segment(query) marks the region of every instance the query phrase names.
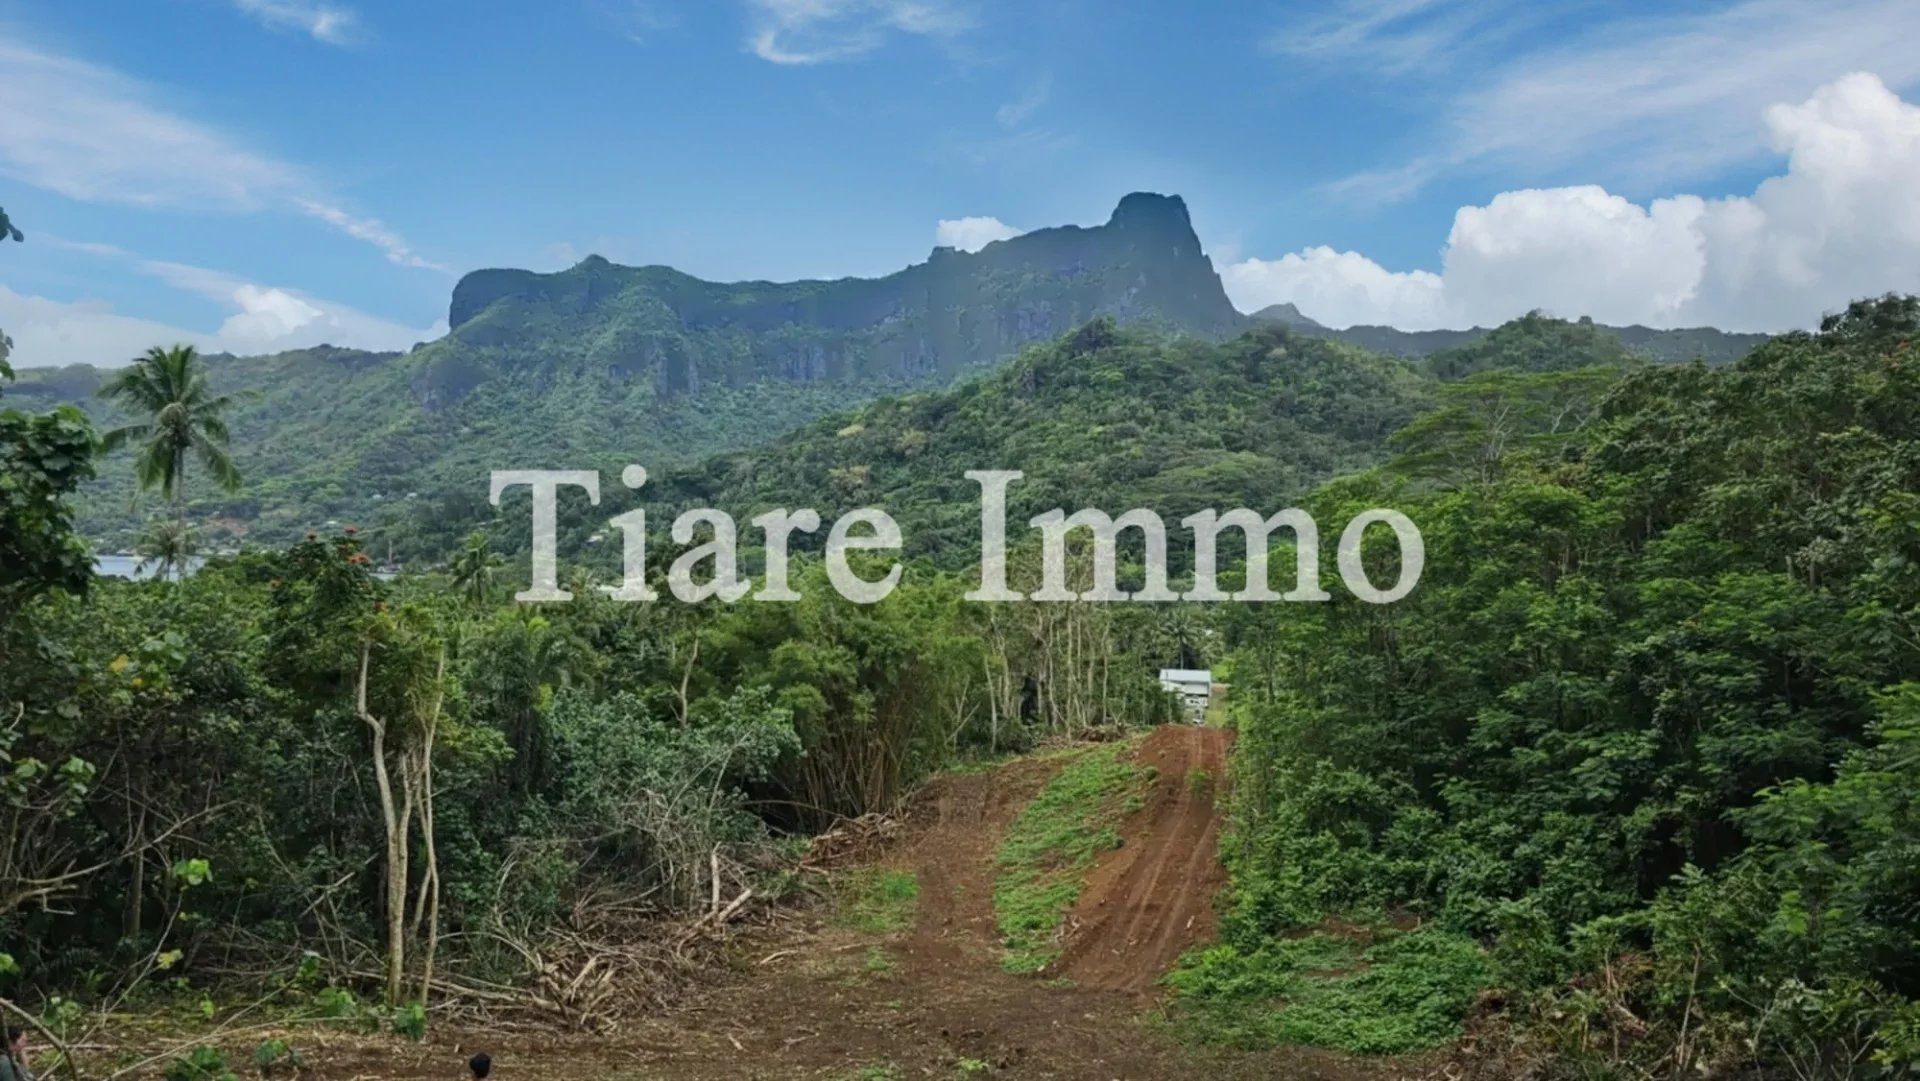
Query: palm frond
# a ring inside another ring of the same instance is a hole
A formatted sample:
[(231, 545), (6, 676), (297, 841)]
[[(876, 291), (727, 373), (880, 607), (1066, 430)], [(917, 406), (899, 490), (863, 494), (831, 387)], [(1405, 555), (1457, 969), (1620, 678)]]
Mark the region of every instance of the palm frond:
[(199, 458), (222, 489), (232, 491), (238, 488), (242, 479), (230, 457), (221, 446), (200, 433), (194, 435), (194, 446)]
[(144, 423), (132, 423), (106, 432), (101, 438), (101, 448), (104, 453), (113, 453), (136, 441), (148, 438), (152, 431), (152, 425)]
[(231, 436), (223, 415), (239, 399), (234, 395), (212, 395), (204, 365), (193, 346), (179, 345), (170, 348), (155, 346), (103, 383), (99, 395), (116, 400), (145, 419), (110, 432), (102, 443), (109, 451), (138, 443), (134, 474), (141, 490), (157, 489), (170, 498), (180, 490), (189, 453), (199, 460), (223, 489), (232, 490), (240, 484), (240, 474), (226, 451)]

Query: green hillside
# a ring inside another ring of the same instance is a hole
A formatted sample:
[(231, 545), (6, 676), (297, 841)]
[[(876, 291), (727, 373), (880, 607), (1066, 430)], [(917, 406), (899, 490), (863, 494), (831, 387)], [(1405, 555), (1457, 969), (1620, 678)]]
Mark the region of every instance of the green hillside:
[[(1320, 324), (1290, 304), (1274, 304), (1253, 313), (1250, 318), (1257, 322), (1276, 323), (1391, 355), (1417, 358), (1470, 345), (1494, 332), (1484, 327), (1411, 331), (1381, 325), (1357, 325), (1336, 330)], [(1657, 361), (1676, 362), (1700, 359), (1716, 364), (1732, 362), (1767, 340), (1768, 334), (1729, 332), (1710, 327), (1658, 329), (1639, 325), (1619, 326), (1592, 324), (1598, 331), (1618, 341), (1620, 345)]]
[[(1025, 518), (1052, 508), (1098, 507), (1116, 515), (1135, 506), (1154, 508), (1169, 524), (1202, 507), (1283, 509), (1329, 476), (1373, 465), (1385, 457), (1388, 435), (1406, 423), (1430, 400), (1431, 381), (1415, 364), (1269, 326), (1222, 343), (1175, 339), (1098, 320), (1056, 341), (1030, 348), (1000, 369), (947, 390), (885, 399), (812, 424), (768, 445), (661, 472), (641, 492), (628, 494), (607, 476), (602, 506), (562, 505), (563, 546), (579, 552), (611, 516), (634, 504), (654, 508), (659, 532), (678, 510), (701, 505), (725, 509), (741, 522), (771, 507), (813, 507), (827, 520), (851, 508), (878, 505), (900, 522), (909, 554), (957, 567), (973, 560), (979, 533), (979, 488), (963, 474), (976, 469), (1021, 469), (1027, 475), (1009, 491), (1010, 528), (1023, 531)], [(430, 550), (450, 548), (470, 523), (447, 517), (437, 506), (400, 529)], [(496, 546), (512, 552), (525, 548), (528, 531), (525, 503), (509, 501), (492, 526)], [(609, 550), (599, 571), (611, 574), (618, 556)]]
[[(194, 515), (214, 524), (213, 538), (280, 542), (329, 521), (371, 523), (396, 501), (483, 498), (490, 469), (684, 463), (749, 446), (879, 396), (944, 385), (1097, 316), (1205, 338), (1225, 337), (1245, 324), (1229, 303), (1177, 196), (1127, 195), (1103, 226), (1043, 229), (968, 253), (936, 248), (929, 260), (883, 278), (785, 283), (709, 283), (664, 267), (622, 267), (594, 257), (558, 274), (489, 269), (469, 274), (454, 288), (447, 336), (398, 355), (321, 347), (259, 358), (212, 357), (214, 386), (252, 394), (233, 415), (234, 454), (249, 484), (237, 497), (193, 492)], [(139, 521), (121, 470), (109, 468), (81, 502), (81, 527), (111, 549), (124, 544)], [(12, 393), (31, 407), (78, 401), (104, 424), (117, 419), (90, 395), (103, 376), (94, 368), (26, 372)]]
[[(978, 551), (979, 487), (964, 476), (971, 469), (1020, 469), (1026, 476), (1009, 490), (1010, 527), (1049, 509), (1095, 507), (1116, 515), (1135, 506), (1154, 508), (1171, 527), (1196, 509), (1248, 507), (1273, 512), (1294, 504), (1321, 481), (1403, 456), (1427, 455), (1436, 431), (1450, 441), (1475, 424), (1487, 377), (1547, 379), (1535, 392), (1537, 418), (1509, 411), (1502, 422), (1507, 439), (1523, 438), (1525, 426), (1591, 410), (1584, 402), (1619, 373), (1647, 361), (1601, 328), (1534, 314), (1420, 361), (1383, 356), (1325, 337), (1267, 322), (1223, 343), (1176, 338), (1100, 320), (1022, 353), (998, 369), (944, 390), (889, 397), (823, 418), (770, 443), (666, 469), (643, 457), (603, 465), (603, 503), (592, 507), (576, 496), (561, 503), (562, 546), (577, 556), (606, 541), (606, 520), (632, 506), (645, 505), (661, 534), (674, 514), (693, 507), (723, 508), (741, 524), (767, 509), (811, 507), (828, 520), (854, 507), (879, 506), (900, 522), (908, 554), (951, 567), (969, 566)], [(526, 498), (509, 495), (498, 513), (478, 498), (405, 507), (388, 519), (404, 553), (433, 558), (456, 547), (467, 531), (485, 523), (496, 550), (523, 553), (530, 539)], [(640, 493), (627, 493), (612, 477), (629, 460), (648, 466), (653, 478)], [(617, 573), (618, 547), (610, 544), (588, 562), (603, 578)], [(1388, 438), (1436, 405), (1440, 407), (1399, 441)], [(1593, 377), (1570, 382), (1548, 378), (1577, 369)]]

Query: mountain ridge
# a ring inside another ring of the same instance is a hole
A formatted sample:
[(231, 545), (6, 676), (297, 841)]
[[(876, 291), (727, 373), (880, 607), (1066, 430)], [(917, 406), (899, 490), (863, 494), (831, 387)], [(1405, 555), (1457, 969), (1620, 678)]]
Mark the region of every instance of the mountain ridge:
[[(1308, 334), (1332, 338), (1388, 355), (1417, 358), (1468, 345), (1484, 338), (1498, 328), (1478, 326), (1465, 329), (1404, 330), (1382, 324), (1359, 324), (1339, 329), (1330, 328), (1304, 314), (1293, 303), (1276, 303), (1249, 314), (1249, 321), (1287, 326)], [(1626, 347), (1661, 362), (1682, 362), (1698, 358), (1712, 364), (1729, 363), (1773, 337), (1765, 333), (1727, 331), (1712, 327), (1654, 328), (1638, 324), (1622, 326), (1597, 323), (1585, 316), (1573, 321), (1588, 323), (1618, 339)]]
[[(252, 391), (231, 417), (235, 456), (250, 483), (234, 497), (199, 491), (193, 510), (233, 538), (281, 541), (328, 522), (371, 521), (388, 501), (452, 493), (475, 499), (493, 468), (611, 467), (632, 460), (673, 465), (748, 447), (881, 396), (939, 388), (1100, 316), (1172, 334), (1220, 340), (1242, 330), (1248, 321), (1234, 310), (1178, 196), (1135, 192), (1121, 199), (1104, 224), (1040, 229), (968, 252), (936, 247), (927, 260), (878, 279), (712, 283), (666, 267), (624, 267), (596, 256), (556, 273), (491, 268), (466, 274), (452, 291), (448, 334), (395, 355), (324, 347), (258, 357), (209, 357), (215, 389)], [(88, 534), (125, 544), (136, 526), (125, 470), (108, 468), (81, 508)], [(76, 402), (105, 423), (117, 421), (112, 406), (91, 398), (102, 371), (70, 366), (25, 378), (16, 389), (22, 398)]]

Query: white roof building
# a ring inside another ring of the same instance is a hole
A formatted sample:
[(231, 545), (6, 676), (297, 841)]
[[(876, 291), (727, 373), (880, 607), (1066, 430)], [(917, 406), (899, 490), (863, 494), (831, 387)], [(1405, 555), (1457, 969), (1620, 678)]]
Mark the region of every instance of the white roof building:
[(1213, 684), (1211, 670), (1164, 669), (1159, 672), (1159, 682), (1165, 690), (1179, 695), (1194, 723), (1202, 723), (1211, 699)]

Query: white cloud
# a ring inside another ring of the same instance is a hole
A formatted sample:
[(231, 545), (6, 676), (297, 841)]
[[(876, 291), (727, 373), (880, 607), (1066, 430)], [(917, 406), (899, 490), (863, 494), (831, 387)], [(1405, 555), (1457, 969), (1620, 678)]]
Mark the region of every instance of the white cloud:
[(399, 265), (451, 273), (447, 267), (426, 260), (413, 251), (404, 240), (377, 219), (355, 216), (336, 206), (300, 196), (293, 201), (303, 212), (325, 222), (348, 235), (372, 245), (383, 252), (390, 261)]
[(1362, 255), (1318, 245), (1271, 261), (1249, 259), (1222, 267), (1221, 274), (1227, 292), (1239, 309), (1250, 312), (1277, 302), (1291, 302), (1312, 319), (1333, 326), (1386, 322), (1409, 328), (1438, 326), (1446, 316), (1442, 304), (1443, 287), (1439, 275), (1421, 270), (1402, 273), (1390, 271)]
[(419, 256), (381, 222), (349, 212), (297, 167), (243, 147), (220, 132), (147, 103), (150, 91), (111, 70), (0, 38), (0, 175), (81, 201), (238, 212), (283, 209), (309, 216), (373, 246), (398, 265), (444, 270)]
[(1023, 231), (1010, 226), (993, 217), (983, 216), (971, 216), (957, 219), (943, 219), (938, 221), (936, 228), (936, 244), (969, 252), (977, 251), (990, 243), (1020, 235)]
[[(1418, 100), (1440, 102), (1434, 139), (1403, 163), (1361, 173), (1332, 185), (1334, 191), (1382, 201), (1402, 198), (1448, 170), (1488, 166), (1542, 173), (1577, 168), (1643, 187), (1680, 182), (1753, 160), (1763, 144), (1762, 111), (1772, 102), (1804, 96), (1848, 71), (1871, 70), (1896, 89), (1920, 84), (1920, 52), (1909, 45), (1920, 35), (1920, 5), (1907, 0), (1745, 0), (1609, 18), (1604, 8), (1559, 9), (1502, 0), (1351, 0), (1337, 17), (1278, 35), (1276, 47), (1351, 69), (1366, 64), (1390, 77), (1418, 70), (1443, 77), (1426, 84)], [(1530, 35), (1551, 45), (1532, 49), (1487, 34), (1550, 19), (1569, 19), (1575, 10), (1582, 24)]]
[(1043, 75), (1030, 86), (1026, 92), (1016, 99), (1005, 103), (996, 110), (996, 122), (1002, 129), (1011, 130), (1018, 128), (1046, 103), (1051, 93), (1052, 80), (1050, 75)]
[(11, 361), (16, 367), (52, 366), (83, 362), (106, 366), (119, 366), (154, 345), (196, 341), (198, 336), (163, 323), (117, 314), (103, 301), (89, 300), (67, 303), (17, 293), (0, 284), (0, 326), (15, 344)]
[(1356, 61), (1394, 75), (1448, 67), (1464, 55), (1498, 44), (1525, 24), (1531, 9), (1517, 9), (1501, 0), (1346, 0), (1323, 12), (1293, 15), (1266, 39), (1266, 49), (1275, 53), (1347, 66)]
[(326, 44), (343, 45), (353, 43), (359, 36), (360, 26), (357, 14), (353, 10), (305, 0), (233, 0), (234, 7), (271, 28), (298, 31)]
[(972, 28), (975, 22), (969, 13), (945, 0), (748, 0), (753, 15), (748, 47), (756, 55), (775, 64), (804, 65), (854, 58), (873, 51), (895, 33), (937, 38), (952, 37)]
[(1566, 316), (1589, 315), (1606, 322), (1774, 331), (1809, 326), (1853, 297), (1920, 288), (1920, 107), (1904, 102), (1873, 74), (1854, 73), (1819, 88), (1804, 103), (1763, 110), (1772, 147), (1787, 157), (1785, 172), (1762, 182), (1751, 195), (1712, 199), (1680, 194), (1640, 205), (1595, 186), (1510, 191), (1456, 213), (1439, 271), (1391, 272), (1361, 254), (1317, 248), (1269, 261), (1250, 258), (1222, 271), (1229, 293), (1243, 311), (1291, 300), (1307, 315), (1335, 326), (1378, 321), (1410, 329), (1495, 323), (1538, 307)]
[(268, 353), (325, 344), (374, 350), (400, 350), (445, 334), (445, 322), (424, 328), (410, 327), (292, 289), (257, 284), (214, 270), (166, 261), (144, 259), (114, 246), (44, 237), (46, 242), (123, 262), (174, 287), (218, 303), (230, 312), (214, 330), (196, 330), (118, 313), (107, 302), (89, 299), (69, 303), (16, 293), (0, 285), (0, 326), (14, 340), (13, 364), (24, 367), (89, 363), (99, 366), (119, 366), (151, 346), (186, 342), (209, 352)]
[(658, 33), (677, 27), (680, 22), (678, 12), (649, 0), (624, 0), (604, 8), (605, 13), (626, 37), (635, 44), (645, 44)]
[(302, 183), (293, 167), (249, 152), (214, 131), (142, 103), (142, 90), (112, 71), (0, 38), (0, 174), (78, 200), (150, 205), (203, 206), (227, 210), (258, 210), (271, 195)]

